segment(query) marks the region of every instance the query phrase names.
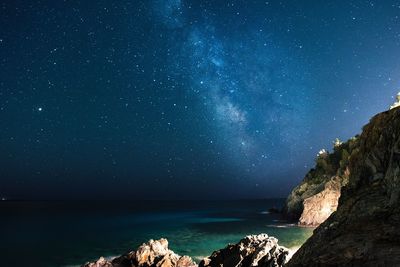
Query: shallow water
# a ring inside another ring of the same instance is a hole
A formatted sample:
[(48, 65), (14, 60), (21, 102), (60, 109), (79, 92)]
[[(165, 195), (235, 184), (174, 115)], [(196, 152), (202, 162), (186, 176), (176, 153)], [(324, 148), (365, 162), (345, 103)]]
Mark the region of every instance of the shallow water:
[(96, 259), (100, 256), (115, 256), (134, 249), (139, 245), (149, 239), (168, 238), (171, 249), (177, 253), (191, 256), (197, 260), (212, 253), (212, 251), (225, 247), (229, 243), (237, 242), (246, 235), (264, 233), (278, 238), (280, 244), (289, 247), (299, 247), (312, 233), (312, 229), (298, 227), (284, 220), (277, 214), (269, 214), (268, 209), (272, 207), (280, 208), (284, 204), (284, 199), (269, 199), (269, 200), (215, 201), (187, 201), (183, 202), (163, 201), (144, 201), (132, 203), (112, 202), (103, 203), (83, 202), (4, 202), (0, 203), (1, 220), (0, 225), (1, 230), (0, 255), (4, 266), (18, 266), (29, 263), (33, 266), (56, 266), (79, 265), (89, 260)]

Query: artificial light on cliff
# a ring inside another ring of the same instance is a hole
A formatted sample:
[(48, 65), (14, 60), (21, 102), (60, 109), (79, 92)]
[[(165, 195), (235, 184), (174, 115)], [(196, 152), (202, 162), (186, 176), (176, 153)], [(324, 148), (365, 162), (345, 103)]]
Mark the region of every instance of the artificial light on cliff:
[(327, 206), (323, 207), (320, 211), (321, 215), (319, 216), (326, 218), (327, 218), (337, 209), (330, 206), (332, 205)]
[(400, 106), (400, 91), (397, 95), (396, 100), (394, 104), (390, 106), (390, 109), (393, 109)]
[(326, 149), (322, 149), (318, 152), (317, 157), (324, 157), (328, 155), (328, 153)]

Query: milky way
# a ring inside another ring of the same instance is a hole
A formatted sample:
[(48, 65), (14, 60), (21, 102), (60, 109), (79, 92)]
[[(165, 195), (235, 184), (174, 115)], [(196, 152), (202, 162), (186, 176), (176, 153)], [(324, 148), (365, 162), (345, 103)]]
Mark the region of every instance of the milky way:
[[(208, 121), (215, 131), (215, 140), (210, 139), (211, 144), (220, 144), (223, 148), (219, 153), (233, 165), (240, 165), (242, 170), (248, 173), (247, 179), (252, 183), (258, 179), (265, 176), (265, 172), (271, 172), (272, 166), (279, 166), (283, 168), (288, 164), (292, 163), (306, 143), (309, 129), (305, 119), (310, 117), (311, 95), (312, 91), (307, 89), (307, 80), (296, 73), (301, 63), (288, 57), (284, 49), (277, 47), (270, 33), (261, 29), (243, 29), (239, 31), (222, 31), (218, 29), (219, 24), (214, 22), (205, 11), (201, 16), (201, 21), (194, 26), (181, 24), (179, 30), (175, 28), (169, 33), (175, 37), (170, 41), (175, 42), (177, 35), (185, 41), (175, 50), (171, 62), (178, 62), (173, 71), (180, 72), (184, 71), (190, 79), (190, 91), (204, 107)], [(189, 21), (186, 17), (182, 7), (176, 0), (174, 4), (175, 11), (167, 10), (162, 17), (165, 24), (170, 26), (170, 13), (179, 14), (180, 21)], [(287, 161), (281, 161), (281, 157), (286, 157)], [(183, 26), (186, 30), (182, 31)]]
[(116, 1), (90, 3), (86, 1), (47, 1), (27, 4), (17, 1), (7, 1), (1, 4), (0, 29), (0, 157), (0, 196), (11, 198), (233, 198), (284, 197), (314, 164), (315, 156), (321, 148), (330, 149), (335, 138), (346, 139), (358, 133), (371, 116), (388, 108), (400, 87), (400, 62), (396, 59), (400, 48), (400, 1), (300, 1), (198, 1), (186, 0)]

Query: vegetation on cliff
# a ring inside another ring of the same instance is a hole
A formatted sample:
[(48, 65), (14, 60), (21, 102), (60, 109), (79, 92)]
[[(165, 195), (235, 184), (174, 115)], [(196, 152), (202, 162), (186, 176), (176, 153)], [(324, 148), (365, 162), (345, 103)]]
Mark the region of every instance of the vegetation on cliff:
[(394, 108), (389, 111), (378, 114), (363, 128), (363, 132), (356, 141), (356, 145), (351, 153), (348, 164), (349, 174), (348, 185), (343, 188), (337, 211), (315, 230), (313, 235), (297, 252), (289, 262), (289, 266), (400, 266), (400, 233), (398, 229), (400, 222), (400, 108)]
[[(294, 220), (300, 220), (300, 224), (317, 225), (323, 221), (336, 209), (341, 187), (347, 184), (349, 175), (348, 166), (351, 155), (358, 145), (358, 138), (355, 137), (343, 143), (336, 139), (334, 143), (333, 151), (330, 153), (323, 149), (318, 153), (315, 167), (308, 172), (303, 180), (298, 186), (294, 188), (287, 199), (286, 204), (284, 209), (284, 213)], [(326, 199), (326, 203), (322, 202)]]

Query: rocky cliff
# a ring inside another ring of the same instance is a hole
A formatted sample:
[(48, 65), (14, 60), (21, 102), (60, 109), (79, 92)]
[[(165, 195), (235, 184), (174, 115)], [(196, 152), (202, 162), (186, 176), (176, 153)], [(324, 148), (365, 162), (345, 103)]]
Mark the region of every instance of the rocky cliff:
[(299, 221), (299, 225), (316, 226), (324, 221), (336, 210), (342, 187), (347, 184), (349, 175), (348, 164), (350, 155), (357, 146), (357, 136), (342, 144), (338, 139), (334, 143), (333, 153), (322, 150), (318, 153), (316, 160), (316, 166), (308, 172), (302, 182), (296, 187), (293, 190), (288, 197), (285, 205), (284, 212), (290, 219)]
[(288, 266), (400, 266), (400, 233), (398, 229), (400, 223), (400, 108), (395, 108), (389, 111), (376, 115), (363, 129), (362, 133), (356, 141), (357, 144), (351, 154), (348, 165), (349, 173), (348, 185), (342, 188), (342, 192), (337, 210), (323, 223), (315, 230), (313, 236), (298, 250), (290, 261)]

